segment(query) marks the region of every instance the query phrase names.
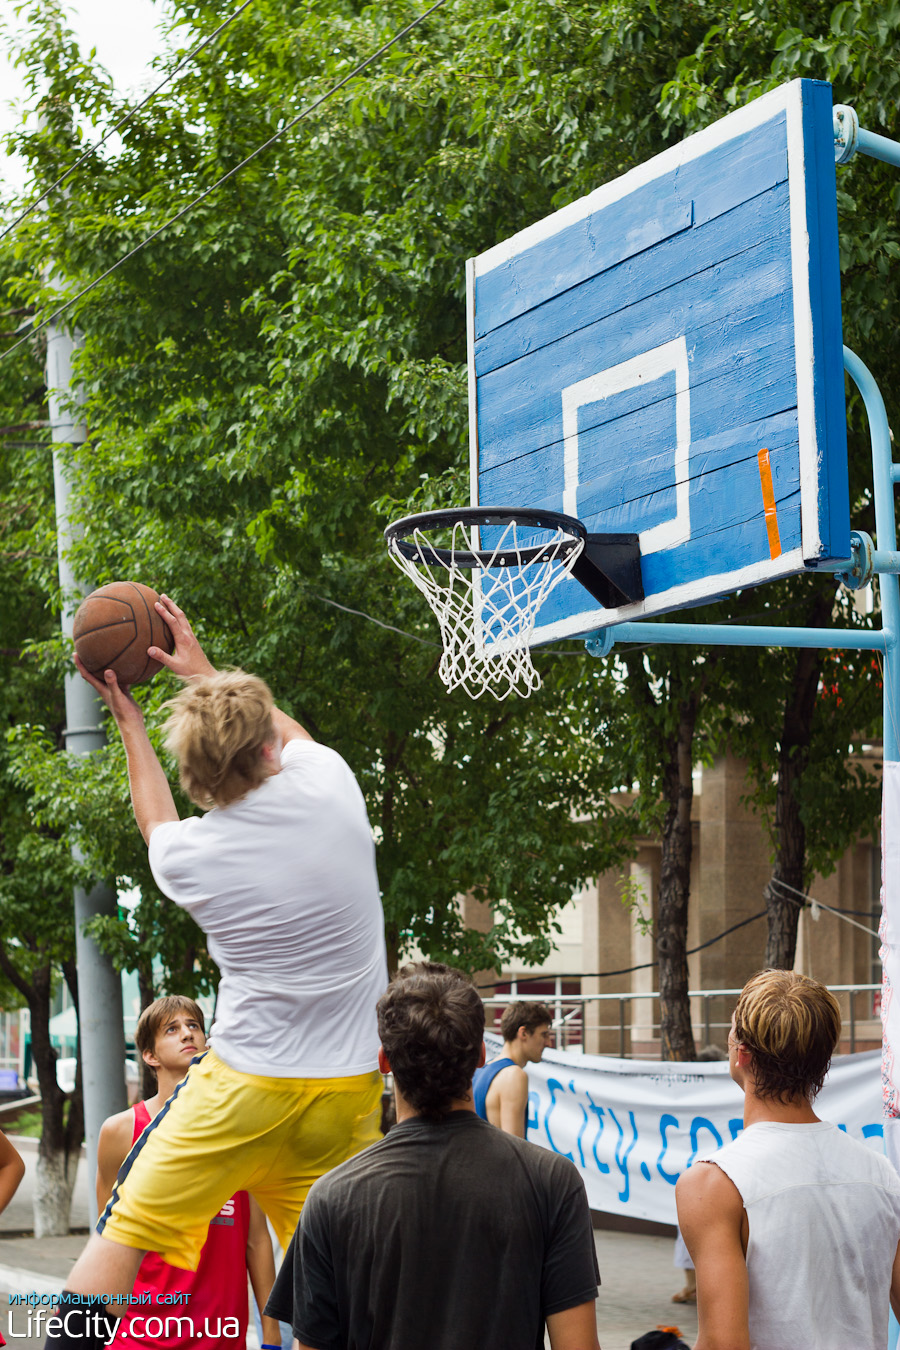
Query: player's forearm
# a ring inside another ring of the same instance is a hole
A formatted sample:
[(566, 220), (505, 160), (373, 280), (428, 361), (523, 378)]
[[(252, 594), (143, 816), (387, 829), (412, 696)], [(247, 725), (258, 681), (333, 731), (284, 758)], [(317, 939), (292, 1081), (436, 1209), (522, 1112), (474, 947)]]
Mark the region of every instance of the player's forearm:
[(726, 1325), (702, 1328), (692, 1350), (752, 1350), (747, 1326), (730, 1326)]
[(252, 1291), (260, 1314), (263, 1334), (262, 1341), (268, 1345), (281, 1345), (281, 1331), (277, 1319), (264, 1315), (263, 1311), (267, 1303), (275, 1281), (275, 1264), (272, 1243), (263, 1213), (255, 1200), (251, 1197), (250, 1221), (246, 1254), (246, 1263)]
[(168, 781), (143, 725), (132, 721), (120, 727), (126, 754), (132, 805), (136, 822), (146, 843), (156, 825), (169, 821), (177, 821), (179, 817)]
[(279, 1322), (275, 1319), (260, 1314), (262, 1333), (262, 1344), (269, 1346), (281, 1346), (281, 1328)]
[(262, 1330), (262, 1343), (266, 1345), (281, 1345), (281, 1329), (278, 1320), (263, 1313), (275, 1280), (274, 1258), (267, 1232), (268, 1253), (248, 1247), (247, 1256), (248, 1272), (254, 1299), (259, 1310)]
[(280, 1333), (277, 1320), (263, 1317), (262, 1313), (269, 1299), (275, 1279), (274, 1257), (267, 1236), (269, 1249), (268, 1253), (248, 1246), (247, 1255), (247, 1266), (252, 1291), (264, 1325), (268, 1321), (275, 1330), (274, 1337), (267, 1334), (263, 1337), (267, 1343), (280, 1340)]

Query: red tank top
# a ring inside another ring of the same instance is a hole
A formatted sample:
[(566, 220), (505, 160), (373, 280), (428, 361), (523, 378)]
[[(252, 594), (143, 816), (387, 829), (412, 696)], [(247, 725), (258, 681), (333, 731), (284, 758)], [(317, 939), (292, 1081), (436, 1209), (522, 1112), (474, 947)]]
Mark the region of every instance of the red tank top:
[[(149, 1296), (149, 1301), (131, 1305), (119, 1324), (111, 1345), (120, 1350), (174, 1350), (191, 1346), (191, 1350), (245, 1350), (249, 1310), (246, 1257), (249, 1228), (249, 1197), (247, 1191), (238, 1191), (211, 1221), (196, 1273), (171, 1266), (154, 1253), (148, 1253), (141, 1263), (132, 1294)], [(136, 1103), (132, 1108), (135, 1118), (133, 1143), (151, 1120), (144, 1102)], [(172, 1295), (188, 1294), (173, 1304)]]

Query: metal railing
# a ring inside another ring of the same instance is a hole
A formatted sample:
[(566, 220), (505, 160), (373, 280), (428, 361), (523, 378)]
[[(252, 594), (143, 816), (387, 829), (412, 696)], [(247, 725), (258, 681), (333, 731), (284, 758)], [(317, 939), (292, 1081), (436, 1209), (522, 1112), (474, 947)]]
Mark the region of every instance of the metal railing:
[[(659, 991), (579, 994), (562, 993), (558, 987), (555, 995), (535, 994), (533, 998), (547, 1004), (552, 1011), (557, 1048), (585, 1050), (623, 1058), (660, 1058), (650, 1043), (658, 1039), (659, 1028), (658, 1011)], [(696, 1045), (712, 1044), (716, 1036), (724, 1044), (739, 989), (689, 990), (692, 1007), (692, 1023)], [(880, 1015), (875, 1005), (881, 984), (828, 985), (840, 1001), (843, 1021), (842, 1042), (848, 1041), (848, 1053), (854, 1053), (857, 1047), (859, 1022), (879, 1021), (879, 1029), (875, 1038), (880, 1040)], [(493, 1026), (489, 1009), (501, 1009), (520, 998), (529, 998), (527, 986), (521, 991), (485, 998), (488, 1030), (498, 1031), (499, 1015)], [(605, 1020), (605, 1014), (610, 1007), (618, 1014), (614, 1020)], [(631, 1005), (650, 1002), (651, 1007), (640, 1011)], [(713, 1000), (725, 1000), (720, 1010), (714, 1006)]]

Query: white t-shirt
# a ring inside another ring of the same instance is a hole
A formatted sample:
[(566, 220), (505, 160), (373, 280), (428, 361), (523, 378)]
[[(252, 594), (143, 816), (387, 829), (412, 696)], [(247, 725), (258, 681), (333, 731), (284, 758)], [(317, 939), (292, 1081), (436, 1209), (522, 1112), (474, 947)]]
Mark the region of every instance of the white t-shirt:
[(749, 1328), (752, 1350), (883, 1350), (887, 1343), (891, 1269), (900, 1238), (900, 1179), (887, 1159), (828, 1122), (800, 1124), (766, 1121), (752, 1124), (733, 1141), (707, 1159), (721, 1168), (737, 1187), (748, 1217)]
[(378, 1039), (374, 1006), (387, 985), (383, 923), (372, 835), (361, 791), (349, 767), (335, 751), (312, 741), (294, 738), (281, 751), (282, 770), (235, 803), (200, 816), (158, 825), (151, 835), (148, 858), (159, 889), (192, 915), (204, 932), (221, 977), (210, 1042), (221, 1059), (240, 1072), (279, 1077), (343, 1077), (371, 1071), (377, 1064)]

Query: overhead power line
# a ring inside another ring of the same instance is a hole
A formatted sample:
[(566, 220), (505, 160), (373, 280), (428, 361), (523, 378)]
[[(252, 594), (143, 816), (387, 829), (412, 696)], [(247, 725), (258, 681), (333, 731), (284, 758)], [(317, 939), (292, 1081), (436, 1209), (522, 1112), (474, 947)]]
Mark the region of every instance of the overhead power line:
[(873, 937), (878, 938), (879, 934), (876, 930), (861, 923), (851, 917), (848, 911), (843, 911), (828, 905), (812, 896), (793, 887), (779, 878), (773, 878), (771, 883), (780, 889), (791, 893), (781, 897), (796, 905), (802, 909), (808, 906), (813, 910), (820, 909), (832, 914)]
[[(556, 973), (516, 979), (517, 986), (546, 982), (549, 978), (578, 980), (611, 977), (654, 968), (659, 964), (656, 960), (646, 963), (616, 970), (609, 970), (602, 972), (574, 972), (558, 975)], [(738, 922), (706, 941), (686, 951), (685, 955), (692, 955), (716, 943), (733, 932), (765, 916), (768, 911), (764, 910)], [(495, 988), (497, 983), (509, 983), (505, 980), (499, 979), (495, 983), (478, 985), (477, 990)]]
[(77, 169), (103, 146), (107, 140), (111, 137), (145, 107), (166, 84), (170, 82), (181, 69), (207, 46), (251, 4), (253, 0), (245, 0), (238, 9), (188, 53), (182, 59), (148, 95), (114, 124), (98, 141), (93, 144), (62, 174), (38, 196), (32, 200), (18, 216), (0, 232), (0, 241), (4, 238), (43, 202)]
[(434, 648), (439, 648), (440, 644), (427, 640), (405, 630), (384, 622), (365, 612), (355, 609), (323, 596), (310, 592), (312, 598), (346, 613), (363, 618), (383, 629), (393, 632), (424, 645)]
[[(808, 894), (790, 886), (775, 877), (772, 882), (792, 894), (782, 897), (802, 909), (813, 906), (823, 909), (877, 939), (879, 935), (875, 930), (857, 922), (846, 912), (827, 905)], [(540, 975), (516, 979), (517, 987), (538, 983), (545, 983), (548, 978), (570, 979), (601, 978), (617, 976), (657, 967), (658, 962), (654, 961), (621, 969), (598, 972), (572, 972), (557, 976)], [(716, 943), (731, 933), (765, 916), (767, 911), (763, 910), (731, 926), (705, 942), (686, 951), (685, 955), (692, 955)], [(503, 979), (491, 984), (477, 985), (478, 989), (494, 988), (497, 983), (507, 983)], [(859, 914), (864, 911), (852, 911)]]
[(445, 3), (445, 0), (437, 0), (434, 4), (402, 29), (284, 126), (198, 196), (160, 226), (100, 275), (35, 326), (22, 338), (0, 356), (0, 360), (5, 359), (33, 336), (58, 318), (64, 311), (91, 292), (104, 280), (207, 198), (219, 187), (239, 172), (267, 149), (277, 140), (309, 115), (374, 62)]

